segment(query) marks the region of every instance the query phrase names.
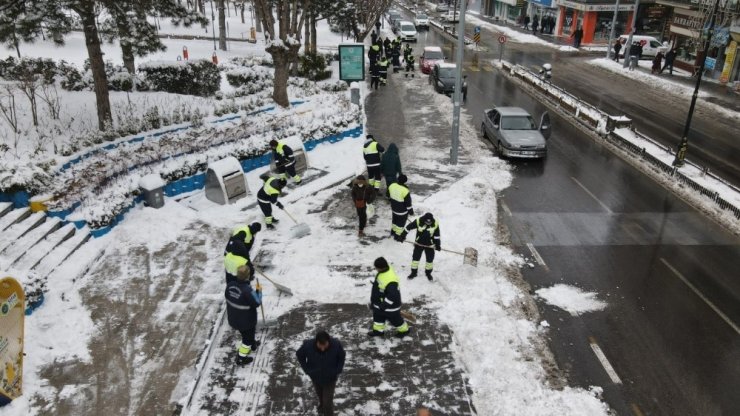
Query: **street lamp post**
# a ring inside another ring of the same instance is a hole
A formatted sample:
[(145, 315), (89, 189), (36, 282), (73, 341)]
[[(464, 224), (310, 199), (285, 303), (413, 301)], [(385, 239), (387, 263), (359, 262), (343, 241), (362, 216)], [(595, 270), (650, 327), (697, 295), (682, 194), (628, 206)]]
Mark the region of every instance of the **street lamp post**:
[(462, 0), (461, 5), (460, 16), (457, 36), (456, 65), (456, 69), (455, 88), (453, 94), (453, 110), (452, 131), (450, 155), (450, 163), (455, 166), (458, 161), (459, 135), (460, 125), (460, 118), (462, 90), (462, 75), (465, 41), (465, 17), (467, 0)]
[(213, 3), (216, 0), (212, 0), (210, 3), (212, 15), (212, 34), (214, 46), (214, 51), (217, 49), (215, 33), (215, 22), (214, 24), (215, 18), (215, 14), (214, 10)]
[(615, 29), (619, 10), (620, 0), (616, 0), (615, 8), (612, 21), (609, 39), (607, 46), (607, 54), (606, 56), (607, 60), (611, 59), (612, 44), (615, 34)]
[[(629, 48), (631, 47), (632, 43), (633, 36), (637, 29), (637, 20), (639, 9), (640, 0), (636, 0), (633, 13), (633, 16), (630, 33), (627, 42), (624, 46), (625, 50), (623, 68), (627, 68), (629, 65), (630, 59), (628, 59)], [(639, 56), (638, 59), (639, 62)]]
[(685, 164), (684, 160), (688, 149), (688, 136), (700, 86), (705, 67), (706, 59), (714, 29), (715, 21), (718, 7), (719, 7), (720, 0), (716, 0), (712, 13), (708, 29), (707, 38), (703, 46), (703, 53), (698, 70), (697, 78), (689, 110), (682, 137), (677, 149), (676, 156), (673, 162), (673, 166), (680, 167)]

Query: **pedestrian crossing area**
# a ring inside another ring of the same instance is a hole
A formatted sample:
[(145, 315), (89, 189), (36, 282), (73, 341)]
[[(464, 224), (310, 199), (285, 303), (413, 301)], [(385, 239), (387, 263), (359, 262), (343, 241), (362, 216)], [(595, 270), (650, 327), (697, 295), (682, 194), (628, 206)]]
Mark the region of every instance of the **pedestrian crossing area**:
[(474, 72), (492, 72), (494, 71), (494, 67), (492, 65), (488, 64), (482, 64), (484, 65), (469, 63), (465, 63), (463, 66), (465, 71)]

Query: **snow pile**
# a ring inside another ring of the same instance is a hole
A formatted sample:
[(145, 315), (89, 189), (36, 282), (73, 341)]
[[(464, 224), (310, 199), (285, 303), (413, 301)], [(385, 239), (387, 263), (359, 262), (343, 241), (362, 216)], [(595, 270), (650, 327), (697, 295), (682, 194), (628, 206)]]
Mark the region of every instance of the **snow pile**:
[(488, 22), (477, 17), (473, 14), (467, 12), (466, 17), (466, 23), (474, 24), (506, 36), (508, 41), (511, 41), (519, 43), (534, 44), (545, 46), (567, 52), (577, 52), (578, 49), (570, 46), (560, 45), (554, 43), (535, 35), (522, 33), (514, 29)]
[(549, 304), (565, 310), (573, 316), (577, 316), (587, 312), (602, 310), (607, 307), (607, 303), (598, 299), (596, 293), (589, 292), (585, 292), (578, 288), (573, 286), (562, 284), (557, 284), (548, 288), (543, 288), (536, 291), (537, 295)]

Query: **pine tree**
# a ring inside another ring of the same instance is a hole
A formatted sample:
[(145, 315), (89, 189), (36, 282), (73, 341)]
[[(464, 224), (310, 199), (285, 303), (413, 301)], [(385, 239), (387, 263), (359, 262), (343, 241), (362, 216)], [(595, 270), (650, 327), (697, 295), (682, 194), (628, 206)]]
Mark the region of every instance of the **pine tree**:
[(0, 42), (4, 43), (9, 49), (15, 49), (17, 56), (21, 59), (20, 42), (30, 43), (39, 37), (49, 36), (56, 44), (63, 44), (63, 35), (71, 30), (71, 21), (53, 2), (42, 0), (8, 0), (0, 6)]

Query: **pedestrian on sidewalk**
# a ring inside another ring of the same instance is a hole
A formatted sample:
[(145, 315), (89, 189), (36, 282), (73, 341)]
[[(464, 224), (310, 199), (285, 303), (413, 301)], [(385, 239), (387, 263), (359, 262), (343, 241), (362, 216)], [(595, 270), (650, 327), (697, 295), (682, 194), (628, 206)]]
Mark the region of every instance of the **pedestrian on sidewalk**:
[(295, 166), (296, 162), (293, 149), (282, 141), (272, 139), (269, 143), (273, 153), (273, 157), (276, 167), (281, 179), (286, 181), (289, 174), (297, 186), (301, 183), (301, 177), (296, 172)]
[(410, 72), (412, 78), (416, 77), (415, 76), (415, 58), (413, 54), (413, 49), (409, 48), (409, 52), (407, 56), (406, 56), (404, 60), (405, 64), (405, 77), (409, 77), (408, 76)]
[(408, 216), (414, 214), (410, 192), (406, 184), (407, 178), (404, 174), (399, 175), (396, 183), (392, 183), (388, 188), (392, 214), (392, 219), (391, 236), (398, 241), (400, 241)]
[(537, 33), (537, 30), (539, 26), (539, 20), (538, 16), (535, 15), (532, 21), (532, 30), (534, 35), (538, 34)]
[(672, 75), (673, 67), (674, 60), (676, 55), (676, 52), (674, 48), (672, 48), (666, 53), (665, 57), (665, 61), (664, 65), (660, 71), (661, 75), (665, 69), (669, 67), (669, 74)]
[(581, 27), (580, 26), (571, 34), (571, 38), (575, 39), (574, 40), (574, 47), (576, 48), (580, 48), (582, 37), (583, 39), (583, 31)]
[(554, 16), (550, 16), (549, 19), (549, 34), (553, 34), (554, 29), (555, 27), (556, 21)]
[[(237, 228), (233, 231), (225, 249), (224, 254), (226, 258), (229, 254), (241, 257), (247, 260), (246, 265), (251, 269), (253, 269), (251, 262), (250, 252), (254, 242), (254, 238), (259, 231), (261, 231), (262, 226), (259, 222), (255, 222), (249, 225)], [(232, 280), (236, 280), (236, 273), (230, 273), (227, 266), (226, 277), (226, 281), (227, 283)], [(235, 271), (238, 266), (244, 264), (239, 261), (237, 265), (232, 271)]]
[(393, 73), (396, 73), (401, 70), (401, 64), (400, 60), (401, 52), (401, 43), (400, 38), (393, 41), (391, 51), (391, 59), (393, 67)]
[(632, 71), (639, 65), (640, 47), (639, 42), (634, 41), (629, 49), (629, 70)]
[(378, 38), (378, 34), (375, 29), (371, 33), (371, 45), (377, 44), (376, 43)]
[(274, 229), (273, 223), (277, 223), (280, 221), (272, 216), (272, 204), (276, 205), (279, 209), (283, 209), (283, 205), (278, 200), (279, 195), (285, 184), (283, 180), (273, 177), (268, 177), (260, 189), (257, 194), (258, 204), (265, 217), (265, 222), (268, 229)]
[(376, 197), (376, 191), (371, 185), (370, 187), (364, 175), (359, 175), (350, 183), (352, 199), (357, 211), (359, 221), (358, 236), (363, 238), (368, 216), (368, 208), (374, 201)]
[(368, 182), (376, 191), (379, 190), (381, 182), (381, 154), (385, 152), (385, 148), (375, 140), (373, 134), (368, 134), (363, 145), (363, 157), (365, 161), (368, 174)]
[(387, 38), (383, 41), (384, 51), (384, 56), (388, 58), (389, 57), (391, 56), (392, 43), (390, 39), (390, 37), (385, 37)]
[(237, 349), (236, 364), (241, 366), (251, 363), (254, 359), (249, 355), (258, 349), (259, 343), (255, 338), (257, 321), (257, 308), (261, 305), (262, 299), (261, 288), (259, 282), (253, 291), (250, 282), (254, 276), (245, 265), (241, 265), (236, 272), (237, 279), (228, 283), (225, 291), (225, 295), (227, 312), (227, 319), (230, 326), (240, 332), (241, 338), (241, 343)]
[(376, 21), (375, 25), (376, 31), (380, 36), (381, 23), (381, 19), (380, 18)]
[(375, 62), (370, 65), (370, 75), (371, 79), (370, 86), (372, 90), (373, 88), (377, 90), (379, 86), (380, 82), (380, 66), (378, 62)]
[(378, 68), (379, 77), (380, 85), (387, 85), (387, 78), (388, 72), (389, 62), (386, 56), (383, 56), (377, 64)]
[(441, 244), (439, 223), (434, 217), (432, 213), (425, 213), (424, 215), (409, 223), (401, 235), (399, 241), (403, 242), (409, 231), (416, 230), (416, 234), (414, 242), (414, 249), (412, 255), (411, 272), (407, 279), (417, 278), (419, 262), (423, 252), (425, 255), (425, 273), (428, 280), (433, 282), (433, 262), (435, 255), (435, 251), (441, 251)]
[(371, 67), (376, 63), (382, 54), (381, 48), (379, 43), (375, 42), (373, 42), (368, 51), (368, 55), (369, 63)]
[(401, 311), (402, 303), (400, 289), (400, 279), (384, 257), (380, 257), (375, 260), (374, 265), (377, 273), (372, 285), (370, 302), (370, 306), (373, 313), (373, 319), (372, 330), (367, 334), (372, 337), (384, 336), (386, 327), (386, 322), (390, 322), (396, 329), (396, 336), (401, 338), (409, 334), (410, 328), (408, 324), (401, 315)]
[[(398, 175), (402, 174), (402, 167), (397, 147), (394, 143), (390, 143), (388, 148), (382, 156), (381, 163), (381, 167), (382, 175), (385, 179), (387, 189), (390, 188), (391, 184), (396, 183)], [(385, 196), (389, 196), (388, 190)]]
[(525, 30), (529, 30), (530, 18), (528, 15), (524, 15), (523, 21)]
[(619, 62), (619, 54), (622, 48), (622, 45), (620, 39), (616, 39), (613, 46), (614, 55), (613, 59), (615, 62)]
[(337, 380), (343, 369), (345, 362), (346, 354), (340, 341), (332, 337), (324, 330), (320, 330), (313, 339), (306, 339), (296, 353), (297, 359), (304, 373), (310, 377), (319, 401), (317, 408), (318, 414), (324, 416), (334, 416), (333, 398)]
[(660, 50), (654, 58), (652, 62), (652, 66), (651, 71), (652, 75), (660, 72), (663, 59), (663, 54)]

